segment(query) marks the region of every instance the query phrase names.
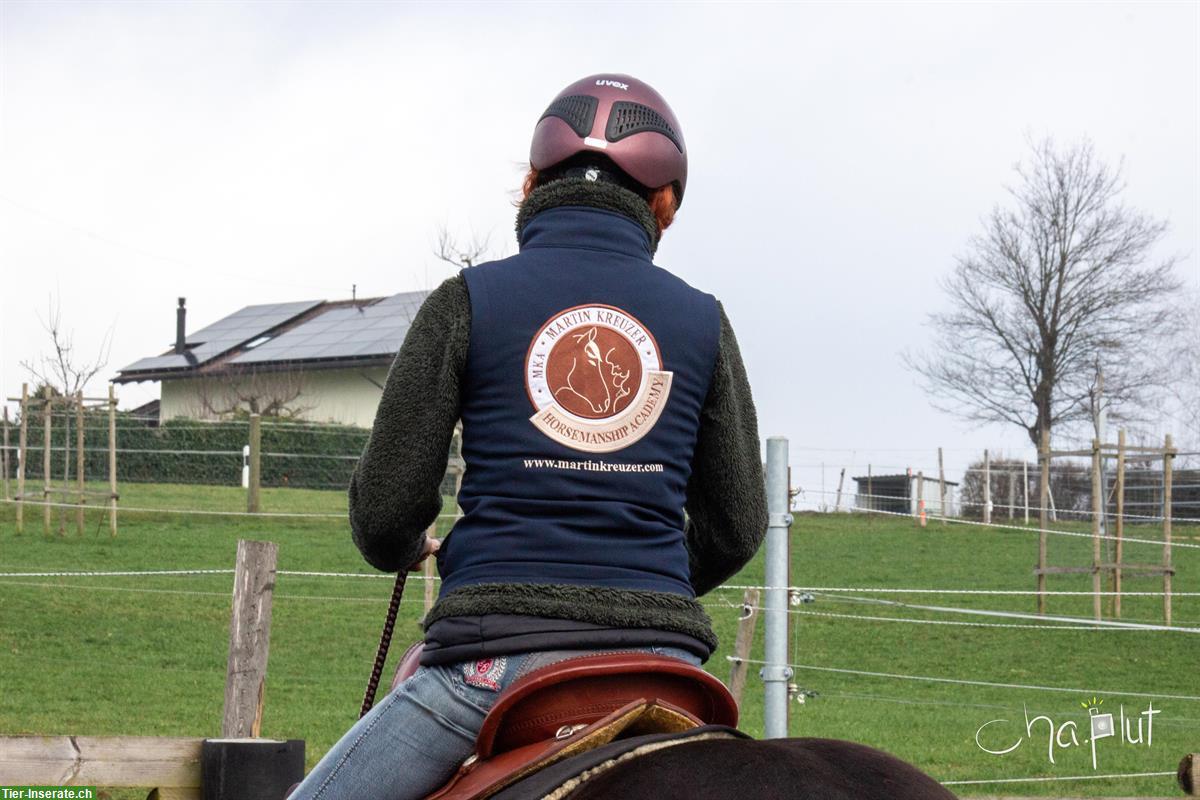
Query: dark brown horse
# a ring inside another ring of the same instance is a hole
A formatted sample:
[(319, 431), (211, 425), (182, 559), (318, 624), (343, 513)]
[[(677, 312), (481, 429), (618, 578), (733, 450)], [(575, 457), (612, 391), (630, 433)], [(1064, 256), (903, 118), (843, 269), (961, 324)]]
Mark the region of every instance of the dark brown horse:
[[(734, 729), (738, 709), (722, 683), (708, 673), (674, 659), (640, 654), (582, 656), (535, 670), (505, 691), (489, 714), (477, 742), (476, 754), (436, 796), (437, 800), (598, 800), (605, 798), (660, 800), (750, 800), (760, 798), (793, 798), (797, 800), (954, 800), (955, 795), (913, 766), (881, 750), (853, 742), (819, 738), (755, 740)], [(414, 670), (420, 650), (414, 646), (400, 663), (393, 686)]]
[(760, 798), (799, 800), (954, 800), (955, 795), (915, 767), (880, 750), (852, 742), (817, 738), (791, 738), (770, 740), (735, 739), (698, 741), (656, 751), (618, 764), (562, 795), (564, 800), (594, 800), (620, 798), (627, 800), (750, 800)]

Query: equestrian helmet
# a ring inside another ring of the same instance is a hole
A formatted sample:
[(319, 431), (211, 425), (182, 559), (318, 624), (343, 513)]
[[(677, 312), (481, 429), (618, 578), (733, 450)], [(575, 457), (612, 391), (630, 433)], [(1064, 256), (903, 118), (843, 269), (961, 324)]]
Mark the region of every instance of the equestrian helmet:
[(638, 183), (650, 190), (673, 184), (677, 206), (682, 202), (687, 174), (687, 153), (680, 126), (674, 113), (659, 93), (644, 82), (627, 75), (606, 73), (586, 77), (571, 84), (556, 96), (537, 123), (531, 144), (530, 165), (540, 171), (548, 170), (581, 153), (602, 154)]

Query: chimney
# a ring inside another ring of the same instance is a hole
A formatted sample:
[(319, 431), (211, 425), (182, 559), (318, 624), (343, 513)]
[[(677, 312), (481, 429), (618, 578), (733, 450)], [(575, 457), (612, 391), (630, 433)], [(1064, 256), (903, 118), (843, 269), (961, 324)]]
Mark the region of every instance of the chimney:
[(186, 337), (185, 332), (186, 310), (185, 304), (186, 298), (180, 297), (178, 300), (177, 317), (176, 336), (174, 352), (177, 354), (183, 354), (186, 350)]

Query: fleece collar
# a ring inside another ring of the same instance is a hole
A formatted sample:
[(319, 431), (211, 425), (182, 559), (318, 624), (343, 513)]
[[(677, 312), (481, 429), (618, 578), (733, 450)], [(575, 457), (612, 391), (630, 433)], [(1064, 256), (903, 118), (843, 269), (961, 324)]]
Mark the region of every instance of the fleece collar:
[(548, 209), (564, 206), (581, 206), (600, 209), (624, 215), (639, 225), (647, 234), (651, 256), (655, 253), (658, 243), (658, 235), (656, 221), (647, 203), (635, 193), (616, 184), (590, 181), (584, 178), (562, 178), (542, 185), (534, 189), (521, 205), (516, 219), (516, 230), (518, 241), (522, 240), (525, 227), (537, 214)]

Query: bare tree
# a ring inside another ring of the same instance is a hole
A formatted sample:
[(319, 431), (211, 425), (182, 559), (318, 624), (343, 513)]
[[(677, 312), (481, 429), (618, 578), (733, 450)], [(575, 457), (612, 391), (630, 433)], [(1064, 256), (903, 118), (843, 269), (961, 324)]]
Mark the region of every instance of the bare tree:
[(109, 329), (99, 343), (96, 356), (88, 360), (82, 360), (76, 351), (74, 344), (74, 332), (66, 329), (62, 320), (60, 299), (52, 296), (48, 302), (48, 314), (46, 319), (38, 318), (50, 339), (53, 354), (40, 356), (36, 361), (23, 359), (19, 364), (29, 372), (35, 383), (50, 387), (55, 394), (72, 396), (81, 391), (107, 365), (111, 346), (113, 328)]
[(264, 416), (297, 419), (317, 406), (304, 400), (306, 382), (303, 372), (287, 370), (267, 372), (250, 371), (210, 376), (198, 379), (196, 385), (196, 397), (202, 414), (223, 417), (247, 412)]
[[(113, 330), (111, 326), (100, 341), (95, 358), (84, 360), (78, 355), (74, 343), (74, 332), (63, 325), (60, 298), (51, 295), (48, 301), (48, 313), (46, 319), (38, 318), (50, 339), (52, 354), (42, 355), (36, 360), (21, 360), (20, 365), (28, 371), (36, 384), (49, 388), (51, 395), (74, 398), (82, 393), (89, 382), (107, 365), (111, 347)], [(70, 484), (72, 456), (71, 414), (64, 416), (63, 441), (63, 475), (64, 489)], [(59, 514), (59, 533), (65, 530), (66, 510)]]
[(461, 244), (457, 238), (450, 233), (447, 227), (443, 225), (438, 228), (437, 235), (437, 241), (434, 251), (435, 256), (440, 260), (458, 267), (468, 267), (491, 260), (490, 251), (490, 235), (480, 236), (473, 232), (465, 244)]
[[(1113, 171), (1097, 158), (1089, 141), (1060, 149), (1049, 139), (1032, 144), (1029, 162), (1015, 167), (1020, 182), (1008, 190), (1015, 207), (994, 209), (942, 285), (952, 303), (951, 311), (929, 315), (936, 339), (929, 351), (905, 355), (906, 363), (920, 375), (935, 407), (979, 423), (1006, 422), (1021, 426), (1036, 446), (1044, 429), (1091, 419), (1098, 400), (1116, 420), (1133, 415), (1157, 378), (1150, 356), (1153, 342), (1177, 325), (1168, 304), (1179, 288), (1172, 257), (1150, 264), (1152, 250), (1168, 226), (1118, 202), (1124, 187), (1120, 167)], [(1103, 374), (1103, 396), (1097, 394), (1099, 375)]]
[(1178, 420), (1186, 427), (1194, 441), (1200, 442), (1200, 290), (1192, 290), (1180, 305), (1179, 313), (1182, 322), (1178, 336), (1168, 348), (1166, 366), (1171, 374), (1169, 392), (1178, 409)]

